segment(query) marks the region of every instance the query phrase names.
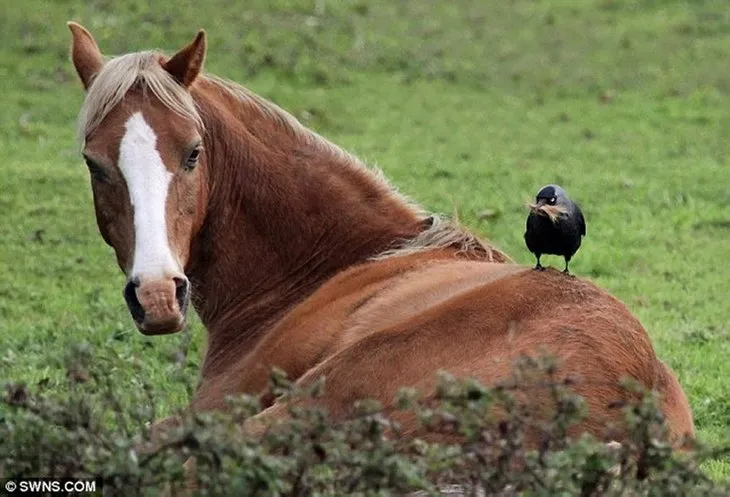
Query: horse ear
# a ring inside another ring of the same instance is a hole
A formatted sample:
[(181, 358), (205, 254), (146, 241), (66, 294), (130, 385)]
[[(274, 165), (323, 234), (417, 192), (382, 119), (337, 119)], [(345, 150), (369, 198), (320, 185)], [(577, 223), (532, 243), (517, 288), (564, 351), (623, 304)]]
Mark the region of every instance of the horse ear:
[(190, 86), (201, 72), (206, 53), (206, 36), (205, 31), (201, 29), (194, 40), (162, 65), (179, 83), (186, 87)]
[(71, 48), (71, 55), (73, 63), (80, 79), (87, 90), (102, 67), (104, 63), (104, 59), (92, 35), (82, 26), (73, 22), (67, 23), (73, 37)]

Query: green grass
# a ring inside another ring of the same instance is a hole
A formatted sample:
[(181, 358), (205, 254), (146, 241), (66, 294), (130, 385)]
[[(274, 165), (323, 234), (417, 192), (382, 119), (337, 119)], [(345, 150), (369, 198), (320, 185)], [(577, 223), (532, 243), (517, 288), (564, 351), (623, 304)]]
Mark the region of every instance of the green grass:
[[(102, 355), (118, 356), (108, 367), (123, 395), (148, 382), (157, 388), (161, 415), (186, 404), (187, 391), (178, 374), (194, 382), (204, 337), (199, 323), (191, 325), (192, 348), (182, 369), (173, 359), (187, 336), (147, 338), (135, 332), (120, 294), (124, 279), (95, 227), (88, 181), (74, 138), (74, 124), (83, 96), (68, 59), (68, 19), (85, 24), (107, 54), (159, 47), (174, 51), (190, 41), (199, 27), (209, 33), (208, 71), (236, 80), (283, 106), (326, 137), (383, 168), (399, 188), (432, 210), (458, 214), (464, 223), (497, 243), (521, 263), (533, 263), (523, 244), (524, 204), (543, 183), (558, 182), (584, 207), (589, 233), (571, 268), (620, 297), (647, 327), (659, 355), (676, 371), (692, 405), (700, 438), (713, 445), (726, 445), (730, 439), (730, 310), (728, 295), (730, 240), (730, 63), (730, 13), (725, 1), (632, 0), (480, 1), (255, 1), (211, 0), (200, 10), (194, 2), (149, 2), (0, 0), (0, 78), (3, 82), (0, 104), (0, 214), (0, 378), (60, 387), (69, 344), (89, 341)], [(706, 463), (707, 472), (719, 479), (730, 479), (730, 459)]]

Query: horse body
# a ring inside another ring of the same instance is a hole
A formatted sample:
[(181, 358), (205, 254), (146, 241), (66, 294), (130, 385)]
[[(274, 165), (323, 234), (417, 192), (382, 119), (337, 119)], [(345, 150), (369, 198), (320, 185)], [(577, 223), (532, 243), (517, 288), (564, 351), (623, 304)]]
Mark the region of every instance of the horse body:
[[(189, 296), (208, 332), (208, 345), (201, 373), (201, 384), (190, 405), (194, 409), (223, 409), (228, 393), (265, 394), (271, 366), (277, 366), (303, 385), (326, 376), (325, 404), (336, 415), (346, 415), (351, 402), (360, 398), (374, 398), (388, 405), (399, 387), (412, 386), (432, 394), (438, 370), (476, 378), (490, 386), (511, 375), (514, 360), (521, 355), (554, 354), (560, 363), (559, 375), (575, 378), (575, 390), (586, 398), (591, 414), (578, 428), (603, 437), (606, 425), (619, 414), (610, 406), (628, 397), (618, 381), (627, 375), (662, 394), (662, 407), (674, 440), (694, 433), (690, 409), (674, 375), (656, 358), (647, 333), (622, 303), (590, 283), (549, 271), (541, 274), (511, 263), (503, 253), (459, 227), (424, 213), (358, 160), (307, 129), (279, 108), (234, 84), (200, 74), (205, 53), (204, 34), (171, 58), (153, 53), (130, 54), (105, 62), (91, 34), (73, 23), (72, 61), (88, 93), (81, 115), (80, 132), (90, 167), (97, 219), (103, 238), (114, 248), (119, 265), (129, 278), (124, 294), (139, 330), (150, 335), (181, 330)], [(166, 230), (166, 243), (154, 244), (160, 229)], [(276, 403), (263, 414), (282, 411)]]
[[(557, 380), (569, 378), (575, 391), (586, 399), (590, 415), (578, 428), (600, 437), (609, 435), (607, 425), (619, 430), (622, 414), (615, 406), (631, 401), (633, 395), (621, 386), (621, 380), (630, 376), (646, 387), (663, 391), (665, 414), (676, 422), (669, 424), (672, 438), (678, 441), (693, 430), (687, 402), (672, 375), (656, 357), (645, 330), (621, 303), (589, 282), (571, 279), (553, 270), (543, 273), (515, 265), (462, 259), (452, 249), (362, 264), (333, 278), (274, 325), (249, 353), (219, 374), (204, 379), (193, 403), (195, 409), (223, 408), (225, 395), (243, 392), (255, 394), (265, 391), (271, 367), (276, 366), (305, 386), (323, 376), (327, 379), (323, 401), (332, 415), (345, 417), (356, 399), (373, 398), (388, 406), (402, 386), (411, 386), (428, 395), (435, 390), (437, 371), (445, 370), (459, 377), (473, 377), (490, 386), (510, 379), (515, 362), (523, 355), (547, 354), (559, 358)], [(537, 387), (529, 394), (534, 405), (550, 405), (547, 389)], [(405, 434), (417, 428), (416, 419), (401, 419)]]

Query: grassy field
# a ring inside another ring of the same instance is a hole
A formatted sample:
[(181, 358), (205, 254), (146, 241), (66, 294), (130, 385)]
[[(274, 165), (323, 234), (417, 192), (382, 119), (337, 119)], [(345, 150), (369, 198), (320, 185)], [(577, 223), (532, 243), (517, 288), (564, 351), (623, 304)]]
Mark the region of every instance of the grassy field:
[[(649, 0), (461, 1), (211, 0), (198, 10), (197, 2), (82, 0), (0, 0), (0, 99), (0, 151), (0, 378), (60, 388), (73, 343), (88, 343), (124, 395), (148, 383), (155, 387), (160, 416), (184, 405), (197, 370), (205, 334), (197, 322), (180, 337), (147, 338), (135, 331), (121, 296), (124, 279), (96, 230), (87, 175), (74, 140), (75, 117), (84, 96), (68, 59), (67, 19), (83, 23), (92, 31), (107, 55), (148, 48), (179, 49), (203, 26), (209, 32), (208, 71), (234, 79), (283, 106), (320, 133), (383, 169), (399, 188), (434, 211), (456, 213), (465, 224), (498, 244), (520, 263), (534, 263), (522, 242), (526, 201), (545, 183), (558, 182), (584, 207), (588, 236), (570, 269), (616, 294), (643, 321), (659, 354), (676, 371), (692, 405), (700, 438), (713, 446), (730, 442), (730, 267), (726, 262), (730, 251), (730, 12), (724, 0)], [(706, 468), (715, 478), (730, 479), (730, 459), (710, 461)]]

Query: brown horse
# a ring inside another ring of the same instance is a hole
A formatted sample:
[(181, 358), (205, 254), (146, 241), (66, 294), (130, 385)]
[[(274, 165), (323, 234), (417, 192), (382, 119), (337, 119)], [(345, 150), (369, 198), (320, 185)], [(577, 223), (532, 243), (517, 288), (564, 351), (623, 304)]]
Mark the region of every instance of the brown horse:
[[(630, 395), (618, 383), (629, 376), (661, 395), (661, 405), (672, 440), (693, 435), (693, 420), (685, 397), (673, 373), (656, 357), (647, 333), (621, 302), (589, 282), (553, 271), (539, 272), (511, 263), (503, 253), (456, 225), (424, 213), (360, 161), (308, 129), (283, 110), (238, 85), (201, 72), (206, 52), (205, 32), (171, 58), (155, 52), (133, 53), (105, 60), (91, 34), (78, 24), (68, 23), (73, 35), (72, 61), (87, 93), (80, 115), (79, 134), (90, 173), (98, 228), (105, 241), (114, 248), (119, 266), (127, 276), (124, 297), (138, 329), (145, 334), (167, 334), (183, 329), (190, 299), (209, 333), (200, 385), (190, 405), (194, 409), (224, 409), (226, 395), (239, 393), (266, 394), (270, 368), (276, 366), (304, 385), (325, 374), (327, 384), (322, 402), (334, 415), (345, 415), (353, 400), (373, 397), (388, 406), (400, 386), (414, 386), (427, 395), (433, 392), (438, 369), (493, 385), (509, 375), (518, 356), (549, 353), (559, 358), (561, 375), (571, 375), (591, 414), (577, 428), (600, 437), (620, 414), (611, 406)], [(276, 402), (262, 414), (276, 416), (285, 410)], [(413, 429), (414, 419), (404, 419), (404, 430)]]

